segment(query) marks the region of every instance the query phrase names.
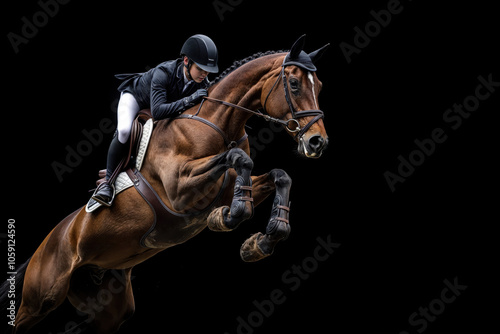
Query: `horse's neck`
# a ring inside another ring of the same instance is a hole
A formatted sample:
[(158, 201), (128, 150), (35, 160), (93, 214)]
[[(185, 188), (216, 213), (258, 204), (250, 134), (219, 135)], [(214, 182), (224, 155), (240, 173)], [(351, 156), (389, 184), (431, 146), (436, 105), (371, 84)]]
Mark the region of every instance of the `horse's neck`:
[[(262, 107), (261, 100), (263, 86), (268, 77), (270, 72), (274, 66), (274, 62), (261, 60), (252, 62), (244, 65), (233, 72), (216, 85), (209, 95), (214, 98), (229, 102), (252, 110)], [(244, 133), (244, 124), (253, 115), (240, 109), (230, 108), (224, 105), (212, 105), (210, 109), (211, 119), (216, 124), (232, 139), (239, 139)]]

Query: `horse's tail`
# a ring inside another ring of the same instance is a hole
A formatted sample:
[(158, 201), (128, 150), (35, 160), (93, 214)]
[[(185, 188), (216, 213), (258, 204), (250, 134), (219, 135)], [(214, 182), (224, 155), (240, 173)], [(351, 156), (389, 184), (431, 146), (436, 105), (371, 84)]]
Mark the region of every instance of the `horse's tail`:
[[(31, 259), (31, 256), (26, 262), (17, 267), (16, 274), (14, 275), (8, 275), (7, 279), (4, 281), (0, 287), (0, 307), (2, 311), (7, 313), (7, 321), (10, 314), (16, 314), (21, 302), (22, 296), (22, 290), (25, 273), (28, 265)], [(12, 306), (10, 305), (14, 305), (15, 310), (11, 310)], [(2, 316), (2, 319), (5, 319), (5, 316)], [(15, 301), (15, 304), (12, 303)]]

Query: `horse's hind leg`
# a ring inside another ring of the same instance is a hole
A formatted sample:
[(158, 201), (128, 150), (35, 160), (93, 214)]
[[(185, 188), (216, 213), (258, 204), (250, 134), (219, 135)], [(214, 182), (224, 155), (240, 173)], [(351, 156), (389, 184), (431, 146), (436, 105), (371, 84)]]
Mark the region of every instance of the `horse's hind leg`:
[(58, 260), (62, 263), (57, 263), (55, 258), (42, 263), (35, 253), (27, 269), (24, 282), (22, 301), (16, 317), (16, 321), (13, 333), (18, 334), (25, 333), (36, 324), (57, 307), (65, 300), (69, 286), (72, 269), (70, 265), (64, 265), (64, 260)]
[(80, 258), (75, 255), (71, 243), (71, 238), (66, 237), (68, 226), (82, 210), (78, 209), (67, 217), (53, 229), (34, 253), (26, 269), (23, 283), (21, 304), (18, 310), (13, 334), (25, 333), (52, 311), (62, 304), (66, 297), (69, 287), (72, 274), (75, 269), (79, 264)]
[(104, 270), (97, 267), (83, 267), (76, 271), (72, 279), (68, 297), (73, 306), (82, 312), (88, 314), (88, 319), (84, 322), (88, 323), (93, 333), (113, 333), (117, 332), (122, 323), (128, 319), (133, 315), (135, 308), (134, 300), (131, 282), (131, 268), (124, 270)]
[(256, 202), (261, 200), (269, 195), (269, 191), (273, 188), (268, 182), (274, 183), (276, 191), (270, 218), (267, 226), (265, 235), (259, 232), (253, 235), (244, 242), (241, 248), (240, 253), (242, 259), (247, 262), (252, 262), (260, 260), (272, 254), (275, 246), (281, 240), (287, 238), (290, 232), (290, 227), (288, 218), (290, 209), (289, 206), (289, 197), (292, 180), (285, 171), (280, 169), (274, 169), (268, 174), (258, 177), (254, 180), (257, 186), (258, 182), (260, 186), (255, 189), (255, 195)]

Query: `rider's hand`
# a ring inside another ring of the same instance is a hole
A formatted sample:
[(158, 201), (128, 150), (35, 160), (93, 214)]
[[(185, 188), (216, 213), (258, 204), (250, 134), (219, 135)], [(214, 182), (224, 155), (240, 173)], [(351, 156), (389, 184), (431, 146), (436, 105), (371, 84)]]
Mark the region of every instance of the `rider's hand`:
[(208, 93), (206, 89), (198, 89), (197, 91), (190, 96), (183, 99), (184, 105), (184, 106), (186, 109), (192, 107), (198, 103), (199, 102), (200, 102), (203, 97), (208, 95)]

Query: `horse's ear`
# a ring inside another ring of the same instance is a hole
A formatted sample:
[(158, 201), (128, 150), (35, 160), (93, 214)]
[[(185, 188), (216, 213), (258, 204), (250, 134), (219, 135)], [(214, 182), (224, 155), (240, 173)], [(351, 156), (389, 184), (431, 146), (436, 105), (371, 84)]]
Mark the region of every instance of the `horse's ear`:
[(304, 34), (296, 40), (292, 47), (290, 51), (290, 59), (296, 59), (299, 55), (300, 53), (303, 49), (305, 42), (306, 35)]
[(327, 44), (319, 49), (308, 54), (311, 59), (313, 63), (315, 63), (320, 59), (323, 54), (328, 48), (330, 45), (330, 43)]

